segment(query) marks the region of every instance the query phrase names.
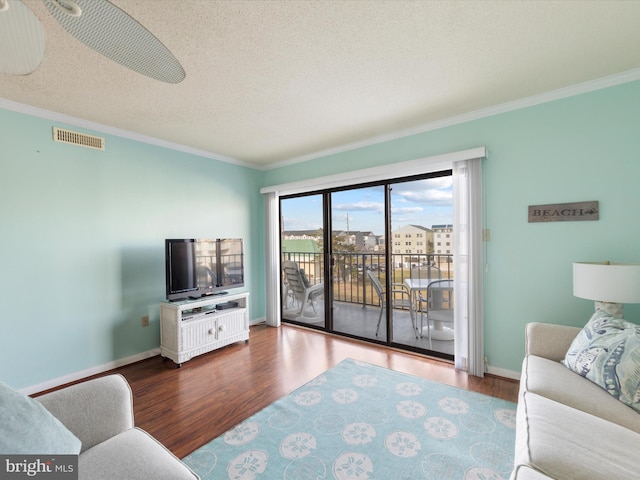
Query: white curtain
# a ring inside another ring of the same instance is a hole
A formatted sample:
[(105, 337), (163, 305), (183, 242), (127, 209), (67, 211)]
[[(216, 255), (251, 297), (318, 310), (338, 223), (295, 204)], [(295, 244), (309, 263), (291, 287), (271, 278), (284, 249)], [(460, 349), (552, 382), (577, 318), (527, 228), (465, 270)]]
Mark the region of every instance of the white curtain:
[(266, 243), (266, 324), (275, 327), (279, 327), (281, 323), (280, 314), (280, 300), (281, 296), (280, 277), (280, 250), (279, 241), (280, 237), (279, 226), (279, 198), (277, 192), (264, 193), (265, 205)]
[(453, 162), (454, 228), (454, 297), (455, 367), (480, 377), (484, 376), (483, 298), (482, 217), (482, 158)]

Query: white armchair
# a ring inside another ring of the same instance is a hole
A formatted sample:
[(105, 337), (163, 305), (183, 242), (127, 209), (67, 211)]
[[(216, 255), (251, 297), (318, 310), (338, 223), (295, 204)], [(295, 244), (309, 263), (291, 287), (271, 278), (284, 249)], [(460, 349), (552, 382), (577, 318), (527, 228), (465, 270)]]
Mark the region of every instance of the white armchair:
[(111, 375), (90, 380), (35, 398), (82, 442), (78, 466), (79, 480), (110, 480), (117, 479), (140, 480), (196, 480), (200, 478), (196, 474), (149, 434), (134, 426), (133, 403), (132, 392), (126, 379), (120, 375)]

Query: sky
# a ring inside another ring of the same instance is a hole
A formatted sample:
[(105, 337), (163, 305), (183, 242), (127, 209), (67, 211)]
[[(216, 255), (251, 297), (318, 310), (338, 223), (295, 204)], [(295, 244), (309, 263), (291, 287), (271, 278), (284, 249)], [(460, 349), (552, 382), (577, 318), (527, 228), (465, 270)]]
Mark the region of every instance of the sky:
[[(391, 200), (392, 230), (411, 224), (430, 228), (434, 225), (453, 223), (452, 176), (392, 184)], [(375, 186), (336, 192), (332, 193), (332, 214), (333, 230), (347, 230), (347, 226), (350, 231), (370, 231), (378, 235), (384, 235), (384, 186)], [(284, 230), (316, 230), (322, 228), (322, 196), (319, 194), (282, 200), (281, 209), (284, 222)]]

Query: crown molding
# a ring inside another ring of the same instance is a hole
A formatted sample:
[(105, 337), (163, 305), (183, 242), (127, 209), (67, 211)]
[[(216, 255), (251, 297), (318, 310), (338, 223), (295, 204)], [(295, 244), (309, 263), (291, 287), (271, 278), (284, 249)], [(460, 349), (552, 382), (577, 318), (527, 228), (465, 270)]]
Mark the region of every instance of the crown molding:
[(440, 129), (549, 102), (619, 85), (640, 80), (640, 68), (624, 72), (539, 94), (513, 101), (473, 111), (403, 130), (397, 131), (356, 142), (295, 157), (268, 165), (257, 164), (148, 136), (106, 125), (0, 98), (0, 108), (74, 126), (157, 146), (193, 155), (263, 171), (280, 168), (319, 158), (346, 152), (410, 136)]
[(627, 83), (640, 80), (640, 68), (612, 75), (570, 86), (508, 102), (465, 113), (444, 119), (431, 122), (407, 129), (378, 136), (337, 147), (314, 152), (272, 164), (262, 169), (269, 170), (284, 167), (314, 159), (346, 152), (402, 138), (464, 123), (545, 103)]
[(59, 113), (36, 107), (0, 98), (0, 108), (56, 122), (63, 123), (77, 127), (132, 140), (188, 154), (220, 161), (254, 169), (261, 169), (258, 165), (251, 163), (242, 161), (234, 158), (179, 144), (157, 138), (110, 126), (68, 115)]

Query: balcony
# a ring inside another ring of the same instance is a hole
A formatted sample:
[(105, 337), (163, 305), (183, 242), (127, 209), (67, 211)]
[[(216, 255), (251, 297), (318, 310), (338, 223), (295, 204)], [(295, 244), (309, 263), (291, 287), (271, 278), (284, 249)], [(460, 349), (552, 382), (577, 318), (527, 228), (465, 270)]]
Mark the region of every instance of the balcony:
[[(333, 331), (363, 338), (387, 342), (387, 334), (384, 316), (377, 336), (376, 331), (380, 310), (378, 297), (368, 276), (367, 271), (377, 276), (382, 285), (386, 284), (385, 256), (381, 253), (362, 253), (340, 252), (334, 255), (333, 280)], [(412, 267), (415, 275), (416, 267), (423, 271), (431, 270), (432, 275), (438, 274), (443, 279), (453, 279), (453, 264), (451, 255), (407, 255), (393, 254), (391, 260), (393, 283), (405, 284), (405, 280), (412, 278)], [(433, 351), (448, 355), (453, 355), (453, 341), (432, 340), (431, 346), (426, 336), (416, 339), (412, 325), (409, 307), (394, 307), (392, 314), (392, 343), (409, 347), (413, 350)], [(322, 297), (304, 308), (299, 315), (300, 306), (290, 294), (283, 299), (283, 320), (325, 328), (324, 301)], [(324, 276), (324, 266), (322, 255), (294, 252), (285, 252), (281, 259), (295, 261), (305, 273), (310, 284), (322, 283)], [(417, 326), (420, 327), (420, 313), (415, 311)], [(417, 303), (413, 307), (417, 311)], [(287, 290), (285, 285), (284, 294)]]

